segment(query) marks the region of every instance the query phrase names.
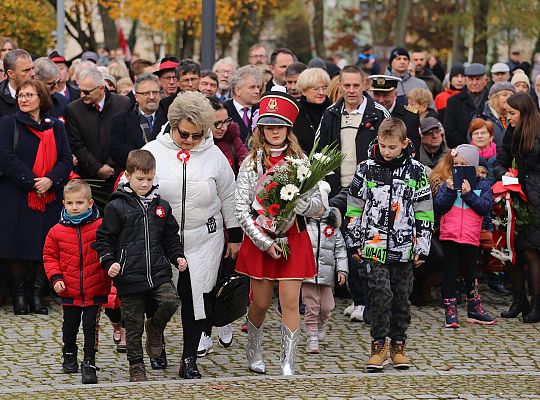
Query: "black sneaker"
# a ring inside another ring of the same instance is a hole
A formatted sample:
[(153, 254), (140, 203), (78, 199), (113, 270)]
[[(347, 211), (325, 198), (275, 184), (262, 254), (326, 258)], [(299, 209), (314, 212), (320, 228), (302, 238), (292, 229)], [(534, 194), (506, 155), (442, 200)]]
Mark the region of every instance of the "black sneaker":
[(63, 361), (62, 366), (64, 373), (77, 373), (78, 371), (77, 350), (73, 352), (68, 352), (64, 350), (63, 353)]
[(85, 360), (81, 363), (81, 367), (82, 383), (85, 384), (96, 384), (98, 381), (96, 371), (100, 369), (99, 368), (95, 366), (95, 362), (93, 361)]
[(488, 287), (495, 293), (502, 295), (510, 295), (512, 292), (505, 287), (504, 282), (504, 276), (499, 273), (491, 273), (489, 277), (488, 283)]
[(496, 324), (497, 320), (483, 309), (483, 306), (479, 295), (471, 299), (468, 299), (467, 314), (467, 323), (474, 323), (484, 325), (491, 325)]

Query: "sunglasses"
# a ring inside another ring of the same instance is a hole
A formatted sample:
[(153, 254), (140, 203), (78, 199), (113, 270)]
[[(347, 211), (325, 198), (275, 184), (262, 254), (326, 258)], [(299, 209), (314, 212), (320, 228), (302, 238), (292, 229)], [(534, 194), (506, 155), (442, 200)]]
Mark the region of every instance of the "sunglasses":
[(92, 89), (88, 90), (83, 89), (79, 89), (81, 93), (87, 96), (88, 95), (89, 95), (97, 89), (103, 86), (101, 85), (98, 86)]
[(216, 127), (214, 128), (220, 129), (227, 126), (232, 122), (232, 118), (227, 118), (226, 120), (222, 121), (216, 121), (212, 124)]
[(191, 137), (194, 141), (198, 141), (202, 139), (204, 135), (203, 133), (190, 133), (183, 131), (181, 131), (178, 127), (177, 130), (178, 134), (181, 139), (186, 140)]

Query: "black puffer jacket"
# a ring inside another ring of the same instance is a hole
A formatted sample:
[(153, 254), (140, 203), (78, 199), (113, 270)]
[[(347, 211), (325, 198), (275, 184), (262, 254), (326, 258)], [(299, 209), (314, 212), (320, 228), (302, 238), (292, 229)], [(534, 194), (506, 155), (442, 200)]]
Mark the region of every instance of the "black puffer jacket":
[(171, 263), (177, 265), (177, 257), (184, 257), (183, 247), (178, 234), (179, 227), (172, 213), (170, 205), (158, 195), (150, 193), (146, 196), (155, 196), (147, 207), (127, 185), (112, 194), (105, 209), (102, 225), (97, 232), (96, 249), (99, 255), (102, 266), (108, 271), (112, 264), (116, 262), (120, 263), (121, 267), (120, 273), (113, 279), (119, 295), (138, 293), (157, 287), (171, 280), (172, 276)]

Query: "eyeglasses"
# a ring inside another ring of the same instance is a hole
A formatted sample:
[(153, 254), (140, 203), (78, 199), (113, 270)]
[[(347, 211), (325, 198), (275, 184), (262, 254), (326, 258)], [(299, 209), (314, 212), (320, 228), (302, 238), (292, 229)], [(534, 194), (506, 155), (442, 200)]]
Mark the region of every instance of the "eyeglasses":
[(325, 92), (329, 89), (328, 88), (327, 86), (320, 86), (316, 87), (309, 87), (309, 89), (315, 92), (319, 92), (321, 91)]
[(197, 82), (200, 78), (201, 77), (192, 77), (190, 78), (181, 78), (179, 81), (180, 83), (185, 84), (193, 82)]
[(204, 135), (203, 133), (191, 133), (183, 131), (182, 131), (178, 128), (177, 127), (178, 134), (181, 139), (186, 140), (191, 137), (194, 141), (198, 141), (202, 139)]
[(220, 129), (224, 127), (226, 127), (231, 123), (232, 119), (233, 118), (227, 118), (226, 120), (222, 121), (216, 121), (214, 122), (214, 126), (218, 129)]
[(88, 90), (83, 89), (79, 89), (81, 93), (85, 95), (85, 96), (89, 95), (94, 91), (99, 88), (103, 86), (101, 85), (98, 86), (92, 89)]
[(20, 94), (16, 95), (16, 99), (20, 101), (21, 100), (30, 100), (35, 96), (39, 96), (39, 94), (38, 93), (34, 93), (28, 92), (30, 93), (18, 93)]
[(60, 80), (60, 79), (57, 80), (52, 82), (48, 82), (44, 84), (50, 89), (53, 89), (54, 88), (59, 84)]
[(223, 74), (232, 75), (233, 73), (233, 71), (227, 70), (219, 69), (215, 71), (217, 74), (221, 74), (225, 75)]
[(174, 76), (162, 76), (158, 79), (161, 79), (165, 81), (176, 81), (176, 76), (172, 75)]
[(154, 97), (158, 97), (160, 93), (159, 91), (147, 91), (145, 92), (136, 92), (136, 93), (141, 95), (145, 97), (150, 97), (152, 94)]

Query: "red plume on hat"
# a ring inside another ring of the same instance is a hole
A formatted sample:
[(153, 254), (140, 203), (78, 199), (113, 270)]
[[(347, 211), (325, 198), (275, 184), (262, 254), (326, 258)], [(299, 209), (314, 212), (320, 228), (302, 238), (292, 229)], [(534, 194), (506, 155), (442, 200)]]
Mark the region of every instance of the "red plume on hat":
[(280, 125), (292, 127), (299, 113), (299, 108), (295, 99), (291, 96), (289, 94), (275, 91), (271, 91), (264, 94), (260, 101), (259, 110), (259, 118), (256, 125), (271, 125), (273, 126)]

